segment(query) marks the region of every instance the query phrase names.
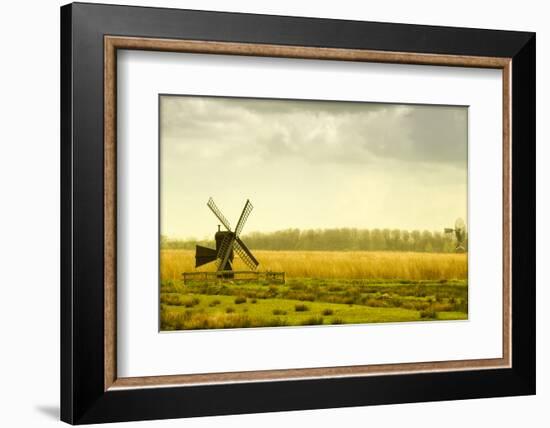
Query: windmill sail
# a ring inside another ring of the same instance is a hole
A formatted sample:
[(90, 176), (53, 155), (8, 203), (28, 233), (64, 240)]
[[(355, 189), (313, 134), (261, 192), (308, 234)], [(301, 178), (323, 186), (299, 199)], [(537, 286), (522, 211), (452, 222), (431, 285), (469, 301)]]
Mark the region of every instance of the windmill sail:
[(228, 231), (231, 231), (231, 227), (229, 222), (217, 207), (212, 198), (209, 198), (207, 205), (220, 221)]
[(234, 243), (234, 249), (235, 251), (243, 261), (251, 270), (255, 270), (259, 264), (259, 263), (241, 239), (237, 237)]
[(195, 267), (198, 267), (213, 261), (217, 259), (217, 250), (197, 245), (196, 248), (196, 253), (195, 258), (196, 260)]
[(235, 234), (238, 238), (243, 228), (245, 223), (253, 208), (253, 205), (249, 202), (251, 201), (247, 200), (244, 207), (236, 227), (235, 230)]
[(465, 247), (466, 235), (466, 226), (464, 221), (461, 217), (455, 220), (455, 225), (454, 229), (452, 228), (445, 228), (444, 231), (447, 234), (454, 234), (456, 241), (456, 245), (455, 252), (462, 252), (466, 251)]
[(218, 271), (225, 270), (231, 270), (231, 263), (228, 263), (230, 258), (231, 252), (233, 248), (234, 238), (234, 234), (231, 233), (226, 235), (223, 240), (220, 246), (217, 256), (218, 262), (217, 269)]

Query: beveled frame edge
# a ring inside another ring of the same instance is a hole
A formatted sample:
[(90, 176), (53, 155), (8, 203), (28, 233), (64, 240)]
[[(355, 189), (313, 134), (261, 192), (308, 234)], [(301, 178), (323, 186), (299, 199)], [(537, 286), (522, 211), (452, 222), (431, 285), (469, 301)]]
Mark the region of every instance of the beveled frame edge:
[[(153, 387), (207, 385), (211, 384), (348, 377), (362, 377), (372, 375), (382, 375), (506, 368), (510, 368), (512, 360), (511, 275), (511, 213), (512, 170), (511, 165), (511, 106), (512, 58), (394, 52), (367, 50), (225, 42), (112, 36), (104, 35), (104, 248), (104, 390)], [(503, 358), (414, 363), (274, 370), (182, 375), (117, 378), (116, 371), (116, 55), (117, 49), (161, 51), (193, 53), (331, 60), (470, 67), (502, 69), (503, 75), (503, 306)]]

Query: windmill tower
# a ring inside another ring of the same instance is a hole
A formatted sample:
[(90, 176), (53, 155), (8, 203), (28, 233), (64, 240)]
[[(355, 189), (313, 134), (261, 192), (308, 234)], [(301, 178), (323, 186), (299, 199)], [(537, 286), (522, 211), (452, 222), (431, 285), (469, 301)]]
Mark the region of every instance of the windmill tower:
[(218, 225), (218, 231), (215, 235), (216, 249), (196, 245), (196, 261), (195, 268), (211, 262), (216, 261), (217, 265), (217, 271), (225, 278), (232, 278), (234, 254), (235, 252), (251, 271), (255, 271), (259, 263), (252, 253), (241, 239), (240, 235), (249, 216), (253, 208), (252, 204), (247, 200), (234, 230), (232, 230), (229, 222), (216, 205), (211, 197), (207, 205), (224, 227), (226, 230), (221, 231)]
[(456, 244), (455, 252), (460, 253), (465, 252), (466, 228), (465, 222), (462, 218), (458, 218), (455, 222), (454, 228), (445, 228), (444, 230), (446, 234), (455, 234)]

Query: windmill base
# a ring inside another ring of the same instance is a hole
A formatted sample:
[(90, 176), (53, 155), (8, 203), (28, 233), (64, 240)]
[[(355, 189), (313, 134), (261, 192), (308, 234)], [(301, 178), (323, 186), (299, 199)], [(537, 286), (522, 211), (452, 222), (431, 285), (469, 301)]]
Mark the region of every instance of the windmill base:
[(204, 272), (185, 272), (182, 274), (184, 284), (190, 284), (196, 282), (206, 283), (207, 282), (233, 282), (237, 283), (256, 282), (262, 282), (270, 284), (285, 284), (285, 272), (257, 271), (238, 271), (226, 270), (228, 271)]

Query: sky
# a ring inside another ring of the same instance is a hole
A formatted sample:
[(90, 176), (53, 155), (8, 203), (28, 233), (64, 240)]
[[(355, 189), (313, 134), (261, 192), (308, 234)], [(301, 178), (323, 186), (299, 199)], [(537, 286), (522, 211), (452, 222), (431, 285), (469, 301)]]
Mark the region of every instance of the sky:
[(242, 233), (255, 231), (267, 232), (291, 228), (307, 229), (328, 228), (381, 228), (440, 231), (453, 225), (457, 217), (467, 218), (467, 107), (371, 103), (363, 102), (316, 101), (161, 95), (160, 100), (160, 202), (161, 234), (180, 239), (211, 239), (219, 222), (205, 204), (211, 196), (233, 227), (236, 223), (246, 200), (250, 199), (254, 208)]

